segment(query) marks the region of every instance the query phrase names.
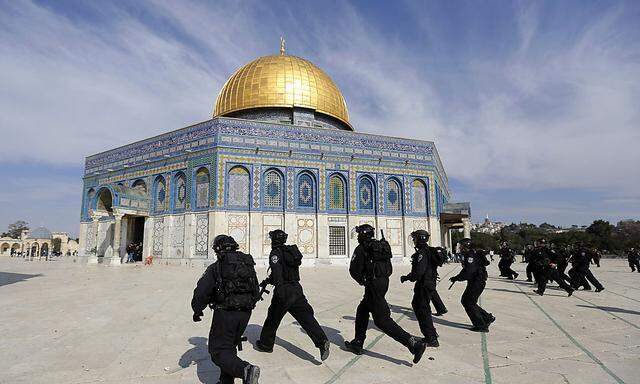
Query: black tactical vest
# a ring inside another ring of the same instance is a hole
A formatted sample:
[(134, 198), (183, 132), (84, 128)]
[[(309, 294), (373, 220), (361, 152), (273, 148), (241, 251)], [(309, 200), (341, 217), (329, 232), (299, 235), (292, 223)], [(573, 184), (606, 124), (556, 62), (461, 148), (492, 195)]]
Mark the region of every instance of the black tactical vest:
[(391, 264), (392, 254), (389, 243), (383, 239), (380, 240), (372, 239), (364, 247), (366, 252), (365, 261), (365, 277), (369, 280), (381, 277), (388, 278), (392, 273), (392, 262)]
[(237, 251), (226, 252), (222, 258), (218, 261), (218, 283), (220, 295), (216, 303), (216, 307), (225, 309), (238, 310), (252, 310), (255, 306), (255, 301), (258, 289), (258, 283), (254, 266), (255, 264), (253, 259), (250, 255)]

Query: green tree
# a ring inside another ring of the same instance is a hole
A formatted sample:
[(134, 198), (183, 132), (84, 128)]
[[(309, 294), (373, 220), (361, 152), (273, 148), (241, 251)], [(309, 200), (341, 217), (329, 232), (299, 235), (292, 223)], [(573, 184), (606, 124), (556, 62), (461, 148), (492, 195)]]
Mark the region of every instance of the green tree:
[(8, 225), (8, 231), (2, 234), (2, 237), (10, 237), (12, 238), (19, 239), (21, 234), (23, 230), (27, 230), (29, 229), (27, 221), (19, 220), (14, 223)]

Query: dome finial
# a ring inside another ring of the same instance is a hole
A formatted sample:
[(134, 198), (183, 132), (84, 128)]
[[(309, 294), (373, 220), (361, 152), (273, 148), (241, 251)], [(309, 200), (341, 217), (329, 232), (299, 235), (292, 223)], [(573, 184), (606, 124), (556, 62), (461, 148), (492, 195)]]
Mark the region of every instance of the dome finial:
[(280, 55), (285, 55), (285, 44), (286, 44), (285, 40), (283, 36), (281, 36), (280, 39)]

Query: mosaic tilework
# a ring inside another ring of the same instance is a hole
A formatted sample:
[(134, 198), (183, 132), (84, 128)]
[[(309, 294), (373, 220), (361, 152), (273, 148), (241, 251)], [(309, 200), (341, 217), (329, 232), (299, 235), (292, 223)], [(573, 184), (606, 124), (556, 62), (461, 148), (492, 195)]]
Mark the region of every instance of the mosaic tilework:
[(383, 175), (377, 175), (377, 183), (376, 183), (378, 186), (377, 190), (378, 196), (377, 200), (378, 204), (378, 213), (382, 213), (385, 212), (384, 206), (385, 196), (385, 188), (383, 187), (385, 184), (385, 179)]
[(94, 230), (94, 226), (92, 222), (87, 226), (86, 239), (86, 247), (84, 251), (89, 252), (95, 248), (96, 246), (95, 242), (96, 238), (96, 234)]
[(402, 195), (401, 194), (401, 189), (397, 181), (393, 180), (387, 180), (387, 189), (386, 193), (387, 203), (387, 212), (399, 212), (401, 208)]
[(297, 244), (302, 254), (315, 254), (315, 220), (311, 219), (298, 219), (297, 226), (298, 226), (297, 235)]
[(160, 177), (156, 179), (155, 196), (155, 212), (164, 212), (166, 209), (166, 205), (167, 201), (166, 196), (166, 183), (164, 177)]
[(283, 201), (282, 202), (283, 188), (283, 181), (281, 176), (276, 170), (272, 170), (265, 173), (264, 178), (264, 203), (265, 207), (272, 208), (278, 208), (282, 207)]
[(314, 186), (313, 179), (308, 174), (304, 174), (299, 177), (298, 182), (298, 206), (308, 208), (313, 208), (315, 205), (314, 197), (315, 193), (313, 186)]
[(209, 206), (210, 177), (208, 170), (205, 168), (201, 168), (196, 175), (196, 208), (205, 208)]
[(261, 179), (262, 169), (261, 165), (254, 165), (253, 178), (253, 209), (260, 209), (261, 189)]
[(326, 181), (326, 169), (323, 163), (320, 165), (319, 178), (319, 183), (318, 187), (319, 195), (319, 200), (320, 210), (324, 211), (326, 207), (325, 189)]
[(345, 186), (344, 181), (338, 175), (332, 175), (329, 180), (329, 209), (334, 210), (344, 210), (346, 207), (346, 201)]
[(249, 206), (250, 185), (249, 176), (249, 172), (243, 167), (238, 166), (230, 169), (228, 176), (228, 184), (229, 188), (228, 195), (228, 203), (230, 206), (248, 208)]
[(243, 252), (248, 252), (248, 214), (230, 214), (227, 216), (228, 220), (227, 222), (228, 226), (228, 234), (234, 238), (239, 245), (239, 250)]
[(413, 193), (412, 205), (413, 211), (417, 213), (426, 213), (426, 189), (425, 185), (422, 181), (418, 180), (414, 180), (412, 184), (412, 195)]
[(209, 225), (208, 214), (200, 214), (196, 216), (195, 254), (198, 256), (207, 256), (208, 252), (208, 229)]
[(153, 241), (152, 252), (153, 256), (159, 257), (162, 256), (163, 251), (164, 229), (164, 217), (159, 217), (154, 219), (153, 237)]
[(360, 209), (373, 210), (375, 206), (375, 198), (373, 185), (369, 178), (364, 177), (360, 179), (359, 193), (359, 197)]
[(358, 189), (356, 182), (356, 172), (350, 169), (349, 172), (349, 180), (350, 202), (350, 210), (354, 213), (357, 209), (357, 205), (359, 204)]
[(182, 257), (184, 253), (184, 245), (185, 223), (183, 215), (179, 215), (174, 218), (173, 228), (171, 233), (172, 237), (171, 243), (174, 250), (174, 257)]
[(176, 177), (175, 193), (176, 193), (174, 200), (175, 202), (175, 209), (185, 209), (186, 205), (187, 196), (186, 191), (186, 180), (184, 174), (181, 174)]
[(289, 210), (293, 210), (294, 208), (294, 195), (293, 191), (294, 179), (294, 169), (290, 167), (288, 167), (286, 173), (287, 171), (287, 186), (286, 190), (287, 196), (286, 195), (287, 203), (287, 209)]

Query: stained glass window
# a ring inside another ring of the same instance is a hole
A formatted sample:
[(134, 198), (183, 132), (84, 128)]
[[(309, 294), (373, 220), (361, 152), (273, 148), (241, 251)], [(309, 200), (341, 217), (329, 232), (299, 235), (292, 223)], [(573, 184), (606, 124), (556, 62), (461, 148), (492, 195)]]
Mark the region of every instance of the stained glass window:
[(374, 209), (375, 199), (373, 184), (369, 178), (364, 177), (360, 180), (359, 193), (359, 199), (360, 209), (370, 210)]
[(282, 207), (283, 197), (282, 199), (283, 191), (283, 186), (282, 188), (283, 181), (281, 176), (276, 170), (271, 170), (266, 172), (264, 176), (264, 203), (265, 207), (273, 208), (277, 208)]
[(209, 173), (207, 168), (200, 168), (197, 172), (195, 177), (196, 191), (196, 208), (205, 208), (209, 206), (209, 188), (210, 182)]
[(166, 210), (166, 183), (163, 177), (159, 176), (156, 180), (155, 195), (155, 212), (162, 212)]
[(332, 175), (329, 180), (329, 209), (336, 210), (341, 210), (345, 209), (345, 185), (343, 180), (337, 175)]
[(185, 178), (184, 174), (180, 173), (175, 177), (175, 194), (174, 199), (175, 209), (185, 209), (186, 203), (186, 185)]
[(248, 208), (249, 206), (250, 185), (249, 178), (249, 172), (243, 167), (238, 166), (231, 169), (228, 176), (228, 205), (236, 207), (241, 207)]
[(314, 188), (314, 184), (313, 180), (310, 175), (304, 174), (299, 177), (298, 182), (298, 204), (300, 207), (311, 208), (315, 207), (315, 203), (314, 194), (315, 196)]
[(394, 212), (399, 212), (401, 209), (401, 198), (402, 200), (401, 190), (400, 186), (397, 181), (393, 180), (389, 180), (387, 183), (387, 211)]
[(427, 208), (426, 199), (426, 188), (424, 182), (420, 180), (414, 180), (412, 184), (412, 193), (413, 211), (419, 213), (425, 213)]

